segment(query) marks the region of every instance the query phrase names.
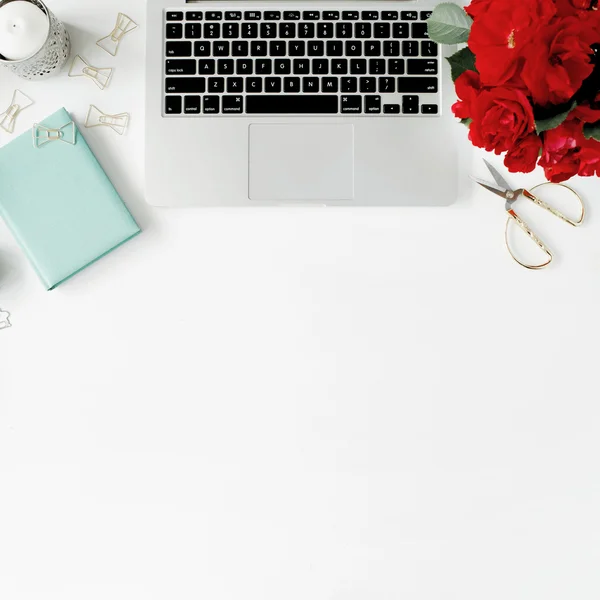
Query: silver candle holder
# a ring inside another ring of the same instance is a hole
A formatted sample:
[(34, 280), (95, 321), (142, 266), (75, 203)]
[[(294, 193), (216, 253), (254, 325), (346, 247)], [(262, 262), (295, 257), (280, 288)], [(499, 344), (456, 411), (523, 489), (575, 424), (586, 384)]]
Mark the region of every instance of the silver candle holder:
[[(32, 56), (22, 60), (7, 60), (0, 54), (0, 63), (22, 78), (29, 80), (39, 80), (49, 77), (58, 73), (69, 57), (71, 46), (69, 34), (64, 26), (54, 15), (41, 0), (26, 0), (41, 9), (48, 19), (49, 23), (48, 35), (44, 44), (39, 51)], [(15, 0), (0, 0), (0, 8), (4, 5)]]

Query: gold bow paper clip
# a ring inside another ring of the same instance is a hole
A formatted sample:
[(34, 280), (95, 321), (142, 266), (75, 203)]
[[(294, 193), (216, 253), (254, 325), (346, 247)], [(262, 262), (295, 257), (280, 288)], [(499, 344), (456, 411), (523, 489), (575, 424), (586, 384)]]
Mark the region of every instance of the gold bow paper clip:
[(8, 311), (3, 311), (0, 307), (0, 330), (5, 329), (11, 327), (10, 317), (10, 313), (6, 312)]
[(102, 90), (108, 86), (112, 75), (113, 69), (111, 68), (97, 68), (89, 65), (80, 55), (76, 55), (71, 65), (68, 75), (71, 77), (86, 77), (92, 80)]
[(109, 35), (97, 41), (97, 45), (113, 56), (116, 56), (122, 39), (126, 34), (131, 32), (138, 28), (138, 24), (125, 14), (119, 12), (115, 27)]
[(72, 120), (69, 123), (57, 129), (48, 128), (37, 123), (33, 125), (33, 142), (35, 147), (38, 148), (50, 142), (59, 141), (73, 145), (76, 143), (76, 129)]
[(21, 111), (29, 107), (34, 103), (32, 99), (19, 90), (15, 90), (13, 94), (11, 103), (7, 110), (0, 114), (0, 127), (8, 133), (13, 134), (17, 115), (18, 116)]
[(127, 129), (130, 117), (129, 113), (122, 113), (113, 115), (109, 115), (104, 113), (94, 105), (91, 104), (86, 118), (85, 125), (88, 128), (102, 126), (106, 126), (111, 128), (120, 135), (123, 135)]

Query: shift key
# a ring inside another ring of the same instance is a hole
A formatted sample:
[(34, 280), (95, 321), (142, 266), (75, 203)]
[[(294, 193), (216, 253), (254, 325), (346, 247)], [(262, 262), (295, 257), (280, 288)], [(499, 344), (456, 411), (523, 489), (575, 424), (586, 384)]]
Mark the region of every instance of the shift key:
[(398, 77), (398, 86), (397, 91), (400, 93), (436, 93), (438, 90), (438, 79), (435, 77), (405, 77)]
[(185, 59), (181, 60), (166, 60), (166, 74), (171, 75), (195, 75), (197, 71), (197, 61), (193, 59)]

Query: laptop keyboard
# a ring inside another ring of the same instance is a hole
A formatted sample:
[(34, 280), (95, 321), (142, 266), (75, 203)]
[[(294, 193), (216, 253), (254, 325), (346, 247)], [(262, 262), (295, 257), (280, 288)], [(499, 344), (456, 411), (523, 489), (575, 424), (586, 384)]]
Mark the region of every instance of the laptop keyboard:
[(165, 12), (165, 94), (163, 112), (164, 116), (305, 115), (357, 115), (374, 116), (437, 115), (439, 111), (440, 52), (437, 44), (428, 39), (426, 20), (430, 11), (341, 11), (337, 10), (283, 11), (229, 11), (175, 10)]

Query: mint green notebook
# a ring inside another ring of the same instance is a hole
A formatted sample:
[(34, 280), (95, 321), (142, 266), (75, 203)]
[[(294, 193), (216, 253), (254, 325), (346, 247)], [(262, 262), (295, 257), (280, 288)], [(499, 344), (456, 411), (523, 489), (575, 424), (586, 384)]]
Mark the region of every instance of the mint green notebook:
[[(63, 140), (46, 142), (35, 148), (31, 129), (0, 149), (0, 213), (49, 291), (139, 233), (140, 229), (129, 212), (81, 134), (73, 123), (75, 139), (74, 146)], [(72, 121), (69, 114), (63, 107), (40, 124), (51, 129), (59, 129)], [(71, 138), (72, 131), (67, 129), (63, 139)], [(38, 129), (41, 142), (47, 134)]]

